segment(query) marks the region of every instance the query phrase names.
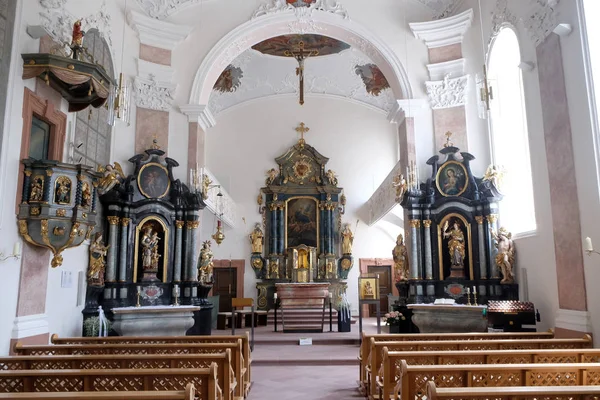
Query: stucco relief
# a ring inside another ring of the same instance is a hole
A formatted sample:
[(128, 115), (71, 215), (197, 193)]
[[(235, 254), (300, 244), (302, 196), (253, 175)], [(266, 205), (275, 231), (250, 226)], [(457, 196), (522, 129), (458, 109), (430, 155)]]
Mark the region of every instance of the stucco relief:
[(530, 0), (533, 4), (532, 14), (528, 17), (522, 19), (523, 23), (536, 47), (542, 43), (553, 31), (557, 24), (557, 14), (556, 9), (560, 0)]
[(416, 0), (423, 4), (432, 10), (434, 14), (433, 17), (435, 19), (439, 19), (446, 18), (453, 15), (460, 7), (464, 2), (464, 0)]
[(327, 0), (316, 0), (304, 6), (298, 6), (285, 0), (270, 0), (270, 2), (261, 5), (253, 14), (252, 19), (271, 14), (283, 12), (293, 12), (298, 17), (310, 17), (314, 11), (320, 11), (329, 12), (340, 16), (344, 18), (349, 18), (348, 13), (339, 1)]
[(174, 14), (190, 6), (200, 3), (200, 0), (137, 0), (138, 4), (141, 6), (145, 13), (149, 15), (150, 17), (162, 20), (173, 14)]
[(447, 74), (443, 81), (433, 81), (425, 82), (427, 92), (432, 109), (440, 109), (461, 106), (466, 104), (466, 95), (469, 79), (469, 75), (453, 79), (452, 80)]
[(150, 79), (145, 79), (137, 76), (134, 81), (134, 97), (136, 101), (136, 105), (139, 107), (153, 110), (168, 111), (171, 109), (174, 101), (174, 94), (176, 89), (176, 85), (157, 82), (153, 76), (150, 76)]

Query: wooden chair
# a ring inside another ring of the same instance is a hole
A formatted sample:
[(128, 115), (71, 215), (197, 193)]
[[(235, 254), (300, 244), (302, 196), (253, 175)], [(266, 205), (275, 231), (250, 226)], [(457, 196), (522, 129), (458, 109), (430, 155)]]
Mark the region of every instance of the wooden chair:
[[(235, 335), (235, 331), (236, 323), (237, 318), (245, 318), (245, 313), (240, 312), (246, 307), (251, 307), (251, 320), (254, 321), (255, 317), (254, 299), (250, 298), (232, 298), (232, 335)], [(252, 322), (251, 327), (251, 335), (250, 350), (253, 351), (254, 343), (254, 325)]]

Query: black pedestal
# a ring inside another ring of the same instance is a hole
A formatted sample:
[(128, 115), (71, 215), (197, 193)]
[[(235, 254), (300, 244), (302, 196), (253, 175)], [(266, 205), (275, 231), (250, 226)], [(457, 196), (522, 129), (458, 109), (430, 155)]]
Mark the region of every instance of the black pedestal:
[(343, 313), (339, 312), (338, 313), (337, 317), (338, 321), (338, 329), (337, 327), (338, 332), (350, 332), (351, 330), (351, 319), (346, 317), (344, 317)]
[(185, 335), (211, 335), (212, 325), (212, 314), (213, 304), (207, 300), (208, 295), (213, 286), (195, 282), (194, 281), (193, 285), (197, 287), (197, 297), (191, 299), (191, 305), (201, 307), (201, 309), (194, 312), (194, 326), (187, 331)]

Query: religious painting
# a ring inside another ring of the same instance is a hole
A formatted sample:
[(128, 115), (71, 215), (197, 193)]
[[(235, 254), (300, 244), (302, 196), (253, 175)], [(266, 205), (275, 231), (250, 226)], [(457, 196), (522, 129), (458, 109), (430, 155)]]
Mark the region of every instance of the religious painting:
[(59, 176), (56, 181), (55, 186), (55, 193), (54, 202), (57, 204), (61, 204), (65, 205), (71, 203), (71, 190), (72, 184), (70, 178), (66, 176)]
[(436, 185), (441, 195), (446, 197), (459, 196), (465, 192), (468, 186), (467, 171), (462, 163), (455, 161), (449, 161), (442, 165), (437, 174), (436, 179)]
[(170, 187), (170, 182), (167, 169), (162, 165), (155, 163), (148, 163), (141, 168), (138, 177), (138, 186), (141, 193), (148, 198), (162, 198), (168, 194)]
[(377, 274), (364, 274), (359, 277), (358, 283), (359, 285), (359, 300), (379, 300), (379, 280)]
[(290, 52), (298, 51), (302, 47), (307, 56), (309, 53), (311, 57), (318, 56), (322, 56), (339, 53), (350, 48), (350, 45), (335, 39), (325, 36), (313, 34), (308, 34), (300, 35), (297, 34), (293, 35), (282, 35), (265, 40), (251, 47), (264, 54), (285, 57), (290, 57)]
[(233, 93), (238, 89), (241, 84), (241, 79), (243, 76), (243, 72), (241, 68), (230, 65), (221, 73), (214, 86), (213, 89), (221, 93)]
[(376, 97), (380, 95), (383, 90), (391, 88), (387, 80), (382, 72), (377, 65), (373, 64), (366, 64), (364, 65), (356, 65), (355, 70), (356, 74), (361, 78), (365, 86), (367, 92), (371, 95)]
[(317, 202), (315, 198), (307, 197), (301, 197), (288, 200), (286, 204), (286, 247), (296, 247), (302, 245), (313, 247), (317, 247), (318, 243), (318, 227)]

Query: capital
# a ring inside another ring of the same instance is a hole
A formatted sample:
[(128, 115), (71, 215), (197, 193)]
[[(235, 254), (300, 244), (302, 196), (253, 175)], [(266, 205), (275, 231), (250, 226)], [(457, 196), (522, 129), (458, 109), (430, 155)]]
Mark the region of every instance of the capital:
[(107, 218), (109, 222), (110, 225), (118, 225), (120, 218), (116, 216), (108, 216)]

